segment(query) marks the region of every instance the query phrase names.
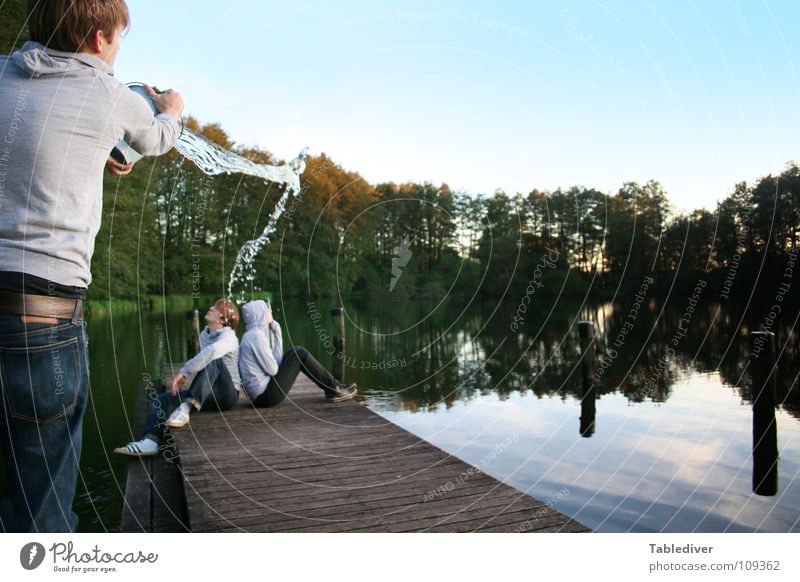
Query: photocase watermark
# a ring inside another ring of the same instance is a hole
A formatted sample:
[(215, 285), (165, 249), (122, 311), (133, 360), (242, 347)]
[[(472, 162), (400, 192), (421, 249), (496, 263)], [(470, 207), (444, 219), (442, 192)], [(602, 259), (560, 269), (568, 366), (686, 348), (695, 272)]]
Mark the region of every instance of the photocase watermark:
[[(792, 247), (788, 254), (787, 262), (772, 305), (760, 324), (759, 331), (767, 332), (771, 332), (782, 310), (782, 305), (786, 295), (790, 289), (794, 271), (797, 261), (798, 247)], [(751, 357), (758, 359), (764, 348), (766, 340), (764, 337), (760, 337), (753, 341), (753, 348), (751, 353)]]
[[(61, 342), (60, 333), (53, 324), (48, 333), (48, 343), (51, 347), (50, 353), (51, 359), (51, 366), (55, 387), (53, 392), (57, 396), (64, 396), (66, 392), (65, 388), (66, 372), (63, 366), (61, 350), (59, 346)], [(58, 318), (55, 308), (56, 298), (56, 284), (53, 280), (52, 276), (55, 270), (55, 259), (52, 255), (48, 255), (47, 260), (47, 295), (49, 299), (48, 304), (48, 317), (57, 322)], [(69, 362), (69, 356), (65, 359)]]
[(129, 564), (153, 564), (158, 561), (159, 553), (139, 551), (105, 551), (96, 544), (87, 551), (77, 550), (74, 542), (70, 541), (66, 543), (56, 542), (47, 550), (41, 543), (31, 542), (23, 546), (20, 552), (20, 565), (26, 570), (33, 570), (41, 566), (48, 554), (52, 557), (52, 568), (53, 572), (76, 573), (110, 573), (119, 571), (118, 565)]
[(20, 552), (20, 563), (23, 568), (27, 570), (33, 570), (40, 566), (45, 557), (45, 549), (43, 545), (37, 542), (31, 542), (24, 545)]
[(741, 259), (740, 249), (743, 249), (750, 229), (750, 215), (748, 212), (743, 218), (741, 226), (738, 230), (736, 238), (736, 249), (734, 254), (728, 267), (728, 272), (723, 283), (723, 288), (720, 294), (720, 298), (725, 300), (729, 299), (730, 290), (736, 277)]
[[(199, 299), (201, 294), (203, 276), (201, 272), (200, 261), (201, 253), (199, 252), (206, 239), (205, 232), (205, 225), (208, 208), (207, 197), (202, 195), (197, 203), (194, 221), (193, 235), (190, 239), (191, 251), (191, 295), (192, 299)], [(212, 189), (214, 185), (210, 182), (210, 178), (204, 178), (204, 183), (201, 190)]]
[(434, 21), (438, 20), (455, 22), (463, 24), (471, 24), (499, 34), (504, 34), (510, 37), (521, 38), (527, 38), (529, 31), (518, 25), (510, 24), (476, 13), (465, 13), (458, 10), (400, 10), (397, 15), (398, 19), (403, 20)]
[(51, 353), (53, 377), (55, 384), (54, 394), (61, 396), (65, 394), (64, 383), (64, 374), (65, 372), (62, 366), (60, 348), (55, 345), (58, 341), (58, 332), (55, 327), (52, 327), (48, 335), (48, 343), (52, 345)]
[(379, 361), (366, 360), (345, 355), (346, 353), (338, 351), (331, 336), (325, 329), (322, 324), (322, 316), (314, 300), (308, 298), (307, 303), (307, 313), (312, 323), (313, 328), (326, 353), (343, 361), (343, 365), (352, 369), (371, 370), (387, 370), (397, 368), (402, 368), (408, 365), (405, 357), (399, 358), (383, 359)]
[(524, 320), (524, 315), (527, 311), (527, 307), (536, 290), (543, 287), (542, 278), (546, 270), (555, 268), (559, 259), (559, 251), (556, 249), (545, 248), (549, 253), (542, 257), (535, 267), (534, 272), (526, 287), (525, 294), (515, 312), (513, 320), (510, 326), (511, 332), (516, 332), (521, 324)]
[(638, 319), (641, 308), (647, 296), (647, 292), (655, 280), (652, 276), (646, 275), (643, 280), (637, 292), (634, 296), (634, 302), (625, 319), (621, 328), (613, 340), (613, 344), (617, 349), (612, 348), (607, 349), (597, 370), (597, 375), (602, 377), (608, 369), (618, 357), (618, 349), (624, 347), (629, 333), (632, 332)]
[(326, 351), (329, 355), (334, 355), (337, 351), (335, 345), (334, 347), (333, 339), (323, 327), (321, 321), (322, 317), (320, 312), (316, 305), (315, 301), (310, 298), (307, 302), (307, 313), (312, 322), (312, 326), (319, 339)]
[(476, 92), (478, 91), (495, 95), (499, 92), (498, 87), (494, 85), (487, 84), (479, 80), (472, 78), (457, 77), (453, 78), (448, 78), (448, 81), (451, 81), (464, 89)]
[(305, 194), (308, 190), (311, 178), (315, 178), (333, 165), (326, 157), (322, 162), (317, 165), (306, 177), (305, 181), (301, 184), (301, 188), (293, 197), (291, 202), (287, 207), (283, 215), (284, 229), (291, 223), (294, 217), (295, 213)]
[(546, 517), (551, 513), (557, 512), (555, 508), (561, 500), (569, 496), (570, 492), (567, 487), (562, 487), (557, 493), (549, 497), (545, 501), (546, 505), (536, 511), (536, 513), (531, 518), (520, 524), (515, 528), (514, 533), (524, 533), (535, 529), (538, 521)]
[(659, 359), (654, 370), (644, 383), (644, 396), (649, 396), (656, 390), (659, 378), (668, 370), (670, 363), (675, 357), (676, 349), (682, 340), (686, 337), (697, 305), (707, 285), (706, 281), (699, 279), (692, 291), (677, 328), (664, 351), (664, 353)]
[(512, 444), (519, 440), (519, 437), (516, 433), (511, 436), (498, 443), (492, 450), (481, 458), (477, 466), (470, 466), (467, 470), (463, 471), (454, 479), (434, 489), (427, 492), (423, 498), (423, 502), (428, 502), (442, 497), (456, 488), (456, 486), (465, 482), (472, 477), (483, 474), (483, 469), (489, 465), (504, 451)]
[(663, 69), (660, 61), (654, 61), (651, 65), (663, 90), (676, 118), (680, 124), (686, 126), (684, 109), (677, 97), (673, 86)]
[(736, 20), (740, 32), (746, 37), (751, 39), (752, 35), (741, 7), (737, 2), (729, 2), (729, 10)]
[(411, 240), (407, 236), (403, 236), (399, 245), (393, 248), (393, 252), (391, 278), (389, 289), (390, 292), (392, 292), (399, 279), (402, 275), (403, 270), (411, 259), (413, 254), (410, 249)]
[(626, 71), (619, 60), (612, 56), (596, 42), (592, 35), (587, 33), (578, 26), (579, 18), (574, 12), (568, 9), (562, 9), (559, 14), (558, 20), (570, 34), (580, 42), (601, 61), (620, 74), (625, 75)]
[(405, 367), (408, 365), (405, 357), (401, 358), (394, 358), (389, 360), (385, 359), (378, 361), (365, 360), (344, 355), (336, 354), (336, 358), (344, 360), (343, 365), (354, 369), (369, 370), (385, 370)]
[(13, 146), (17, 133), (22, 127), (24, 122), (23, 113), (27, 106), (27, 98), (30, 90), (26, 89), (21, 91), (18, 95), (14, 110), (9, 124), (9, 128), (0, 145), (0, 210), (2, 210), (6, 197), (6, 192), (7, 170), (12, 161)]
[[(156, 417), (158, 420), (158, 424), (163, 425), (168, 417), (167, 412), (164, 408), (150, 376), (148, 373), (142, 373), (142, 379), (146, 384), (144, 388), (150, 401), (150, 407), (156, 408)], [(173, 463), (176, 456), (174, 452), (176, 450), (175, 445), (175, 438), (170, 428), (165, 425), (159, 446), (159, 451), (163, 453), (163, 458), (169, 463)]]

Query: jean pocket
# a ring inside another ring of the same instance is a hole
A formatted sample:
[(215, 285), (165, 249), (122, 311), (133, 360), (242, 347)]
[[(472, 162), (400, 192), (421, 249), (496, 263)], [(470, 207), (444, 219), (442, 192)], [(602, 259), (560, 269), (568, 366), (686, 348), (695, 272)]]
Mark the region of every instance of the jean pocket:
[(0, 346), (0, 378), (3, 394), (10, 416), (19, 420), (45, 424), (64, 416), (76, 406), (81, 377), (78, 338), (71, 338), (64, 341), (45, 345), (9, 348)]

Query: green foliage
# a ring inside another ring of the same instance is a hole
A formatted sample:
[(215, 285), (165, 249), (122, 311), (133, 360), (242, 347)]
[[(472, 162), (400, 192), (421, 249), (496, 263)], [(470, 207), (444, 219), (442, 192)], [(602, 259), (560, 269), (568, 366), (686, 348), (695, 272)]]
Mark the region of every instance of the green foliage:
[[(577, 186), (566, 190), (510, 195), (503, 192), (474, 196), (451, 191), (447, 184), (368, 184), (358, 173), (345, 170), (323, 154), (310, 158), (301, 180), (302, 192), (290, 202), (274, 236), (257, 257), (255, 281), (247, 293), (252, 297), (264, 290), (298, 296), (331, 296), (360, 293), (438, 298), (451, 294), (497, 298), (522, 296), (543, 257), (557, 251), (560, 260), (541, 274), (541, 294), (584, 294), (589, 290), (610, 296), (623, 287), (637, 288), (646, 275), (668, 284), (659, 291), (704, 277), (719, 284), (733, 272), (743, 281), (754, 280), (758, 272), (780, 272), (786, 253), (800, 243), (800, 168), (791, 162), (779, 176), (766, 176), (751, 187), (742, 182), (713, 211), (697, 210), (685, 215), (674, 213), (659, 182), (626, 183), (613, 195)], [(90, 295), (95, 310), (136, 306), (155, 297), (218, 297), (227, 294), (227, 279), (240, 246), (263, 231), (282, 192), (276, 186), (238, 175), (208, 177), (173, 151), (159, 158), (140, 161), (128, 177), (105, 177), (103, 222), (95, 244)], [(5, 1), (0, 22), (0, 51), (7, 54), (25, 41), (25, 1)], [(280, 164), (268, 151), (238, 147), (218, 123), (202, 125), (188, 117), (186, 127), (258, 163)]]
[[(666, 194), (658, 182), (626, 183), (614, 196), (578, 186), (550, 193), (533, 190), (526, 196), (498, 191), (491, 196), (474, 196), (451, 191), (447, 185), (386, 183), (373, 186), (323, 155), (310, 157), (301, 181), (301, 194), (290, 200), (276, 232), (256, 259), (256, 276), (249, 294), (260, 289), (293, 296), (332, 296), (362, 293), (438, 299), (446, 296), (521, 297), (534, 277), (541, 285), (539, 295), (584, 295), (588, 289), (608, 297), (623, 287), (638, 287), (647, 275), (667, 283), (660, 291), (703, 277), (721, 282), (735, 257), (742, 274), (754, 271), (766, 250), (768, 260), (778, 261), (798, 240), (800, 181), (797, 166), (791, 163), (780, 177), (767, 176), (751, 188), (739, 183), (713, 213), (700, 209), (685, 215), (672, 213)], [(129, 177), (105, 179), (104, 218), (94, 254), (92, 297), (106, 300), (149, 295), (224, 295), (238, 248), (263, 231), (281, 195), (280, 188), (240, 175), (208, 177), (173, 152), (157, 159), (141, 161)], [(267, 151), (237, 148), (217, 123), (202, 127), (190, 118), (187, 126), (259, 163), (279, 163)], [(558, 254), (558, 260), (542, 269), (542, 257)]]
[(0, 47), (0, 54), (8, 54), (19, 47), (29, 38), (26, 23), (26, 18), (27, 12), (25, 0), (6, 0), (0, 4)]

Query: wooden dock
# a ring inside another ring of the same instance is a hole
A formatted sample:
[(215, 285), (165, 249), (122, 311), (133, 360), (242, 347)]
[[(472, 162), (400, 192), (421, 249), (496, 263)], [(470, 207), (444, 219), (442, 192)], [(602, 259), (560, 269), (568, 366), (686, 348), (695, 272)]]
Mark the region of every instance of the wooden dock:
[[(183, 489), (176, 498), (177, 527), (196, 532), (583, 532), (589, 529), (543, 503), (495, 479), (382, 418), (358, 402), (327, 403), (320, 390), (301, 374), (289, 396), (279, 407), (256, 410), (243, 398), (232, 411), (194, 414), (190, 426), (172, 432), (176, 442)], [(150, 498), (163, 498), (157, 491)]]
[[(154, 457), (132, 458), (127, 461), (126, 487), (122, 513), (120, 531), (125, 532), (188, 532), (184, 490), (174, 448), (164, 450), (164, 454)], [(157, 393), (157, 389), (163, 387), (147, 380), (140, 384), (137, 395), (133, 438), (139, 438), (144, 427), (148, 406)]]

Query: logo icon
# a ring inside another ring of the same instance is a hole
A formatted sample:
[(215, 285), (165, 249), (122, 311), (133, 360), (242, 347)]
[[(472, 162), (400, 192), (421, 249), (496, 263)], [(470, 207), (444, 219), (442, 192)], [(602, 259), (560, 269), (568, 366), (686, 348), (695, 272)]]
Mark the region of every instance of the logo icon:
[(412, 241), (406, 236), (402, 237), (400, 245), (393, 249), (394, 256), (392, 259), (392, 276), (389, 289), (392, 292), (399, 279), (402, 274), (402, 269), (407, 265), (413, 254), (409, 248)]
[(35, 542), (31, 542), (24, 545), (20, 552), (20, 562), (23, 568), (27, 570), (33, 570), (40, 566), (45, 557), (45, 549), (42, 544)]

